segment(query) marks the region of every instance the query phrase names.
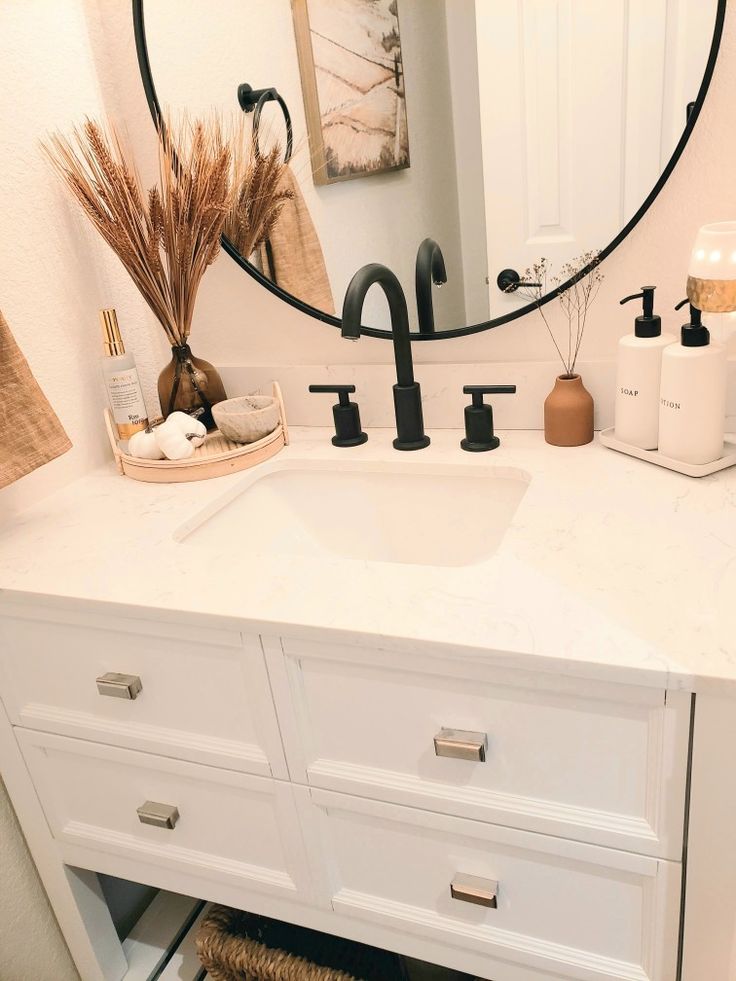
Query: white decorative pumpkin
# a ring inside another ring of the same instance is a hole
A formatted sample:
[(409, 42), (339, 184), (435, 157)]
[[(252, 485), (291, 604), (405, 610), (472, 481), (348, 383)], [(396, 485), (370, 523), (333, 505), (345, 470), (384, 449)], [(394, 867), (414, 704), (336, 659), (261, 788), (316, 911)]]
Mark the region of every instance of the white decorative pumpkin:
[(177, 411), (170, 414), (165, 421), (166, 425), (172, 424), (177, 426), (181, 432), (188, 436), (193, 445), (197, 447), (203, 444), (206, 436), (207, 430), (204, 424), (190, 415), (180, 411)]
[(183, 460), (192, 456), (195, 450), (195, 446), (186, 433), (181, 430), (179, 425), (171, 416), (154, 430), (159, 447), (164, 456), (170, 460)]
[(159, 445), (156, 434), (156, 429), (150, 427), (132, 434), (128, 442), (128, 454), (138, 459), (159, 460), (164, 459), (164, 454)]

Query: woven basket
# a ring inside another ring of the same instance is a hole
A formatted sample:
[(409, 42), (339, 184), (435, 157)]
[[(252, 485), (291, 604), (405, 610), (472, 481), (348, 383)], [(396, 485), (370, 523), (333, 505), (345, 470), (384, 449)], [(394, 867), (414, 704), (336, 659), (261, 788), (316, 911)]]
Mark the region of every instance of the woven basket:
[(213, 906), (201, 923), (196, 940), (197, 953), (211, 981), (401, 981), (405, 977), (399, 957), (388, 952), (315, 931), (222, 906)]

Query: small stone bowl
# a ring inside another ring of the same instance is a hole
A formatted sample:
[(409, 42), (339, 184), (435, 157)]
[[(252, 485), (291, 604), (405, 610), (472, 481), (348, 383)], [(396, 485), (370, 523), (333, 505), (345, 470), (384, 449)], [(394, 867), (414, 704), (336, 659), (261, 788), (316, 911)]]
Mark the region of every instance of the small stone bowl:
[(228, 399), (212, 406), (212, 413), (216, 424), (221, 433), (231, 441), (244, 444), (256, 442), (273, 432), (280, 423), (279, 407), (275, 398), (268, 396), (250, 395)]

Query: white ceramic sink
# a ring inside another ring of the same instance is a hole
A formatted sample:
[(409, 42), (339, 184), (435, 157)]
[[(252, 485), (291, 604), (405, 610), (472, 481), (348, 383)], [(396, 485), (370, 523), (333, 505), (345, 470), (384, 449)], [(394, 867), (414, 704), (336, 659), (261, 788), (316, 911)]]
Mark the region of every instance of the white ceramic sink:
[(253, 552), (458, 567), (483, 561), (494, 553), (510, 523), (529, 482), (527, 473), (502, 468), (454, 465), (428, 467), (415, 463), (333, 465), (292, 461), (265, 471), (212, 509), (195, 516), (174, 535), (180, 541), (216, 552)]

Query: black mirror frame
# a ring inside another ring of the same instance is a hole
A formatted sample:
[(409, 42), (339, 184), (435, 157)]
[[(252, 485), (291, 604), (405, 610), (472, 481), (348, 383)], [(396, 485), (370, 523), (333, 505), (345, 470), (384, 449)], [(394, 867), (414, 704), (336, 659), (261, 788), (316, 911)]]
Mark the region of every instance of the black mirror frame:
[[(671, 157), (656, 184), (632, 218), (607, 246), (600, 252), (598, 261), (602, 261), (618, 247), (644, 216), (667, 182), (679, 160), (696, 125), (711, 83), (720, 48), (728, 0), (718, 0), (713, 37), (703, 78), (696, 101), (690, 104), (687, 123)], [(162, 113), (153, 81), (148, 53), (144, 20), (144, 0), (132, 0), (132, 13), (137, 57), (142, 83), (154, 124), (159, 128), (162, 118)], [(306, 315), (337, 328), (341, 327), (341, 319), (304, 303), (272, 282), (237, 251), (227, 238), (223, 236), (222, 247), (242, 269), (269, 291)], [(525, 306), (484, 323), (426, 334), (412, 333), (411, 342), (458, 338), (488, 330), (515, 320), (537, 309), (537, 303), (531, 302)], [(393, 338), (390, 331), (361, 326), (361, 335), (389, 340)], [(539, 305), (547, 304), (571, 283), (568, 281), (542, 298)]]

